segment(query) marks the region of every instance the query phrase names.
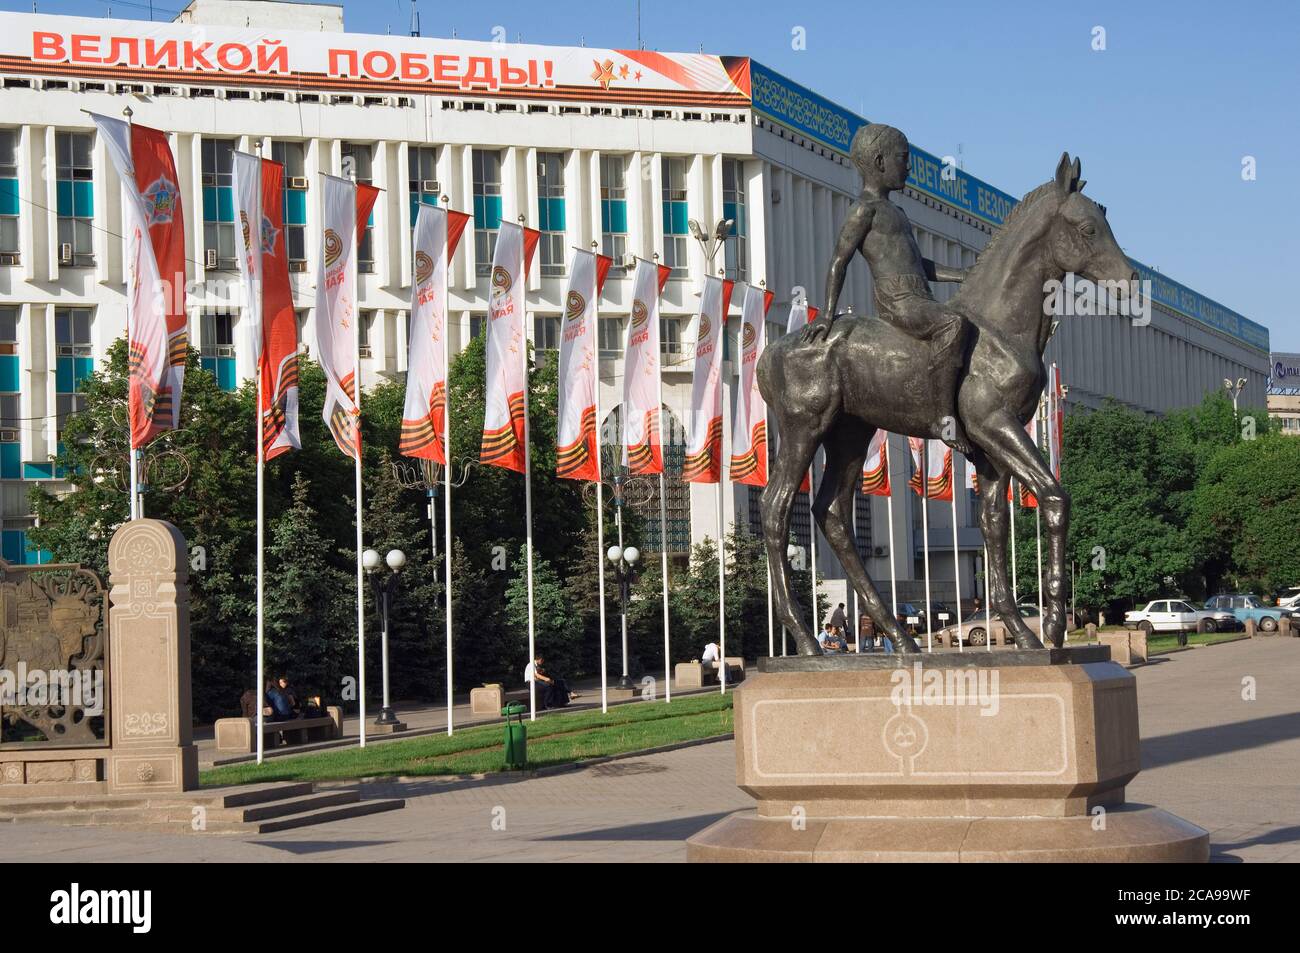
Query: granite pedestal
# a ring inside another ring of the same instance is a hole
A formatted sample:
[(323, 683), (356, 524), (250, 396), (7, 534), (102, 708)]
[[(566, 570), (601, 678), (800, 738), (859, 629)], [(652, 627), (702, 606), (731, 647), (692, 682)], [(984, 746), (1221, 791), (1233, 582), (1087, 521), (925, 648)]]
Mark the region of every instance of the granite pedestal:
[(1125, 803), (1125, 787), (1140, 770), (1136, 680), (1099, 645), (1078, 648), (929, 654), (925, 656), (863, 655), (760, 659), (758, 670), (734, 693), (737, 785), (757, 800), (756, 808), (724, 818), (687, 841), (691, 861), (1207, 861), (1208, 832), (1153, 806)]

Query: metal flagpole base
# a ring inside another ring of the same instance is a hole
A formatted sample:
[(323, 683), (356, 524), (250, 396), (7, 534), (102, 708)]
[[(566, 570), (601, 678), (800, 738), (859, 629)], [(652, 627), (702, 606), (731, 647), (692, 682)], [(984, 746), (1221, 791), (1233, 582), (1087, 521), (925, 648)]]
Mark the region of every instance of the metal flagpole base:
[(393, 709), (385, 706), (370, 727), (373, 733), (380, 734), (400, 732), (406, 730), (406, 724), (398, 719)]

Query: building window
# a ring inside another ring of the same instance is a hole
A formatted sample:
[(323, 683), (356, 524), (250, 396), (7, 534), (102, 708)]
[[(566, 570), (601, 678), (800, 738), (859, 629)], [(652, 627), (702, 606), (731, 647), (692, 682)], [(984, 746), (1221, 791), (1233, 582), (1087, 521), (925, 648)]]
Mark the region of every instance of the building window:
[(536, 350), (545, 350), (558, 351), (560, 342), (560, 316), (546, 315), (535, 315), (534, 320), (534, 346)]
[(20, 388), (21, 383), (18, 353), (18, 309), (14, 307), (0, 308), (0, 477), (18, 479), (23, 476), (21, 454)]
[(600, 180), (602, 239), (602, 253), (614, 260), (612, 268), (624, 272), (624, 262), (627, 251), (627, 230), (626, 159), (623, 155), (602, 155), (600, 162)]
[(602, 357), (618, 359), (622, 357), (625, 343), (625, 320), (621, 317), (602, 317), (598, 320), (598, 328), (599, 346)]
[(237, 267), (234, 219), (233, 178), (234, 140), (203, 138), (201, 146), (201, 161), (205, 255), (204, 266), (218, 270), (233, 270)]
[(672, 278), (686, 277), (688, 273), (688, 244), (687, 157), (665, 156), (662, 160), (662, 208), (664, 243), (664, 264), (672, 268)]
[(476, 271), (479, 276), (489, 276), (502, 216), (501, 181), (501, 157), (498, 151), (474, 149), (472, 153), (473, 181), (473, 209), (476, 249)]
[(471, 340), (479, 337), (484, 333), (486, 325), (486, 316), (482, 313), (471, 313), (470, 318), (470, 336)]
[(358, 323), (360, 356), (364, 358), (372, 358), (371, 343), (371, 334), (376, 312), (372, 310), (359, 312), (359, 325)]
[(282, 209), (287, 257), (290, 271), (306, 271), (307, 195), (309, 181), (305, 169), (305, 143), (293, 141), (274, 141), (272, 145), (272, 159), (284, 166), (283, 180)]
[[(341, 144), (342, 170), (345, 177), (349, 177), (359, 184), (373, 185), (372, 179), (373, 171), (372, 146), (368, 144), (346, 142)], [(372, 235), (374, 223), (373, 207), (365, 230), (358, 247), (358, 269), (360, 273), (373, 273), (375, 269)]]
[(17, 164), (19, 129), (0, 129), (0, 256), (6, 256), (1, 264), (16, 264), (19, 251), (19, 186)]
[(91, 337), (92, 311), (88, 308), (60, 308), (55, 310), (56, 367), (56, 430), (61, 435), (68, 415), (84, 409), (85, 399), (80, 392), (80, 383), (93, 372)]
[(94, 213), (93, 196), (93, 153), (94, 134), (87, 132), (58, 132), (56, 136), (56, 178), (59, 255), (59, 264), (80, 267), (94, 266), (92, 234)]
[(731, 232), (724, 245), (724, 264), (726, 277), (733, 280), (745, 280), (747, 273), (747, 215), (744, 164), (740, 159), (723, 159), (722, 170), (723, 217), (734, 222)]
[(538, 227), (541, 234), (539, 241), (539, 254), (541, 273), (543, 277), (563, 276), (566, 272), (565, 257), (565, 226), (564, 157), (562, 153), (545, 152), (538, 154)]
[(408, 160), (409, 174), (408, 185), (410, 197), (410, 216), (412, 228), (415, 226), (420, 204), (438, 205), (440, 197), (440, 184), (437, 180), (437, 172), (436, 168), (437, 154), (436, 148), (431, 146), (411, 146), (408, 150)]
[(222, 390), (233, 391), (237, 387), (234, 339), (234, 316), (227, 313), (205, 313), (201, 317), (201, 338), (200, 360), (201, 366), (213, 374)]
[(673, 363), (680, 360), (683, 354), (682, 345), (682, 328), (683, 322), (677, 318), (660, 318), (660, 324), (661, 354), (667, 358), (666, 363)]

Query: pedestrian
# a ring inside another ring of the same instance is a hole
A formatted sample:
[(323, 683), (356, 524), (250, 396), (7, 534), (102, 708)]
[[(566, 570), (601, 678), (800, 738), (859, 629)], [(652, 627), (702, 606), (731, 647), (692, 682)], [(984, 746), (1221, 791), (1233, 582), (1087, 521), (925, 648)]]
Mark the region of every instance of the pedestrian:
[(540, 653), (526, 667), (524, 677), (526, 683), (536, 683), (537, 698), (543, 709), (558, 708), (566, 706), (573, 700), (579, 697), (579, 693), (570, 691), (564, 678), (544, 672), (544, 657)]
[(832, 613), (829, 620), (831, 625), (842, 630), (847, 629), (847, 621), (844, 603), (840, 603)]

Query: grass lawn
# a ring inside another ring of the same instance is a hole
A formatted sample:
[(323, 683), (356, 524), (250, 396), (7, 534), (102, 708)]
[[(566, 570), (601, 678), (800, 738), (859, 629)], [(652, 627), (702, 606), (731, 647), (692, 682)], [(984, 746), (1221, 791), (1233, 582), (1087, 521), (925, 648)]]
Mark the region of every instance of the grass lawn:
[[(1208, 645), (1241, 639), (1245, 634), (1241, 632), (1222, 632), (1220, 633), (1197, 633), (1189, 634), (1187, 640), (1189, 645)], [(1148, 639), (1148, 651), (1150, 655), (1162, 654), (1180, 648), (1175, 634), (1153, 636)]]
[[(442, 734), (303, 755), (271, 759), (260, 765), (250, 762), (215, 768), (201, 773), (201, 784), (213, 786), (272, 781), (348, 780), (373, 777), (461, 775), (504, 771), (503, 750), (504, 722), (460, 730), (452, 738)], [(569, 763), (727, 734), (733, 730), (731, 694), (714, 693), (663, 702), (640, 702), (612, 707), (607, 713), (593, 711), (569, 714), (549, 713), (540, 715), (536, 722), (526, 721), (528, 763), (533, 768)]]

